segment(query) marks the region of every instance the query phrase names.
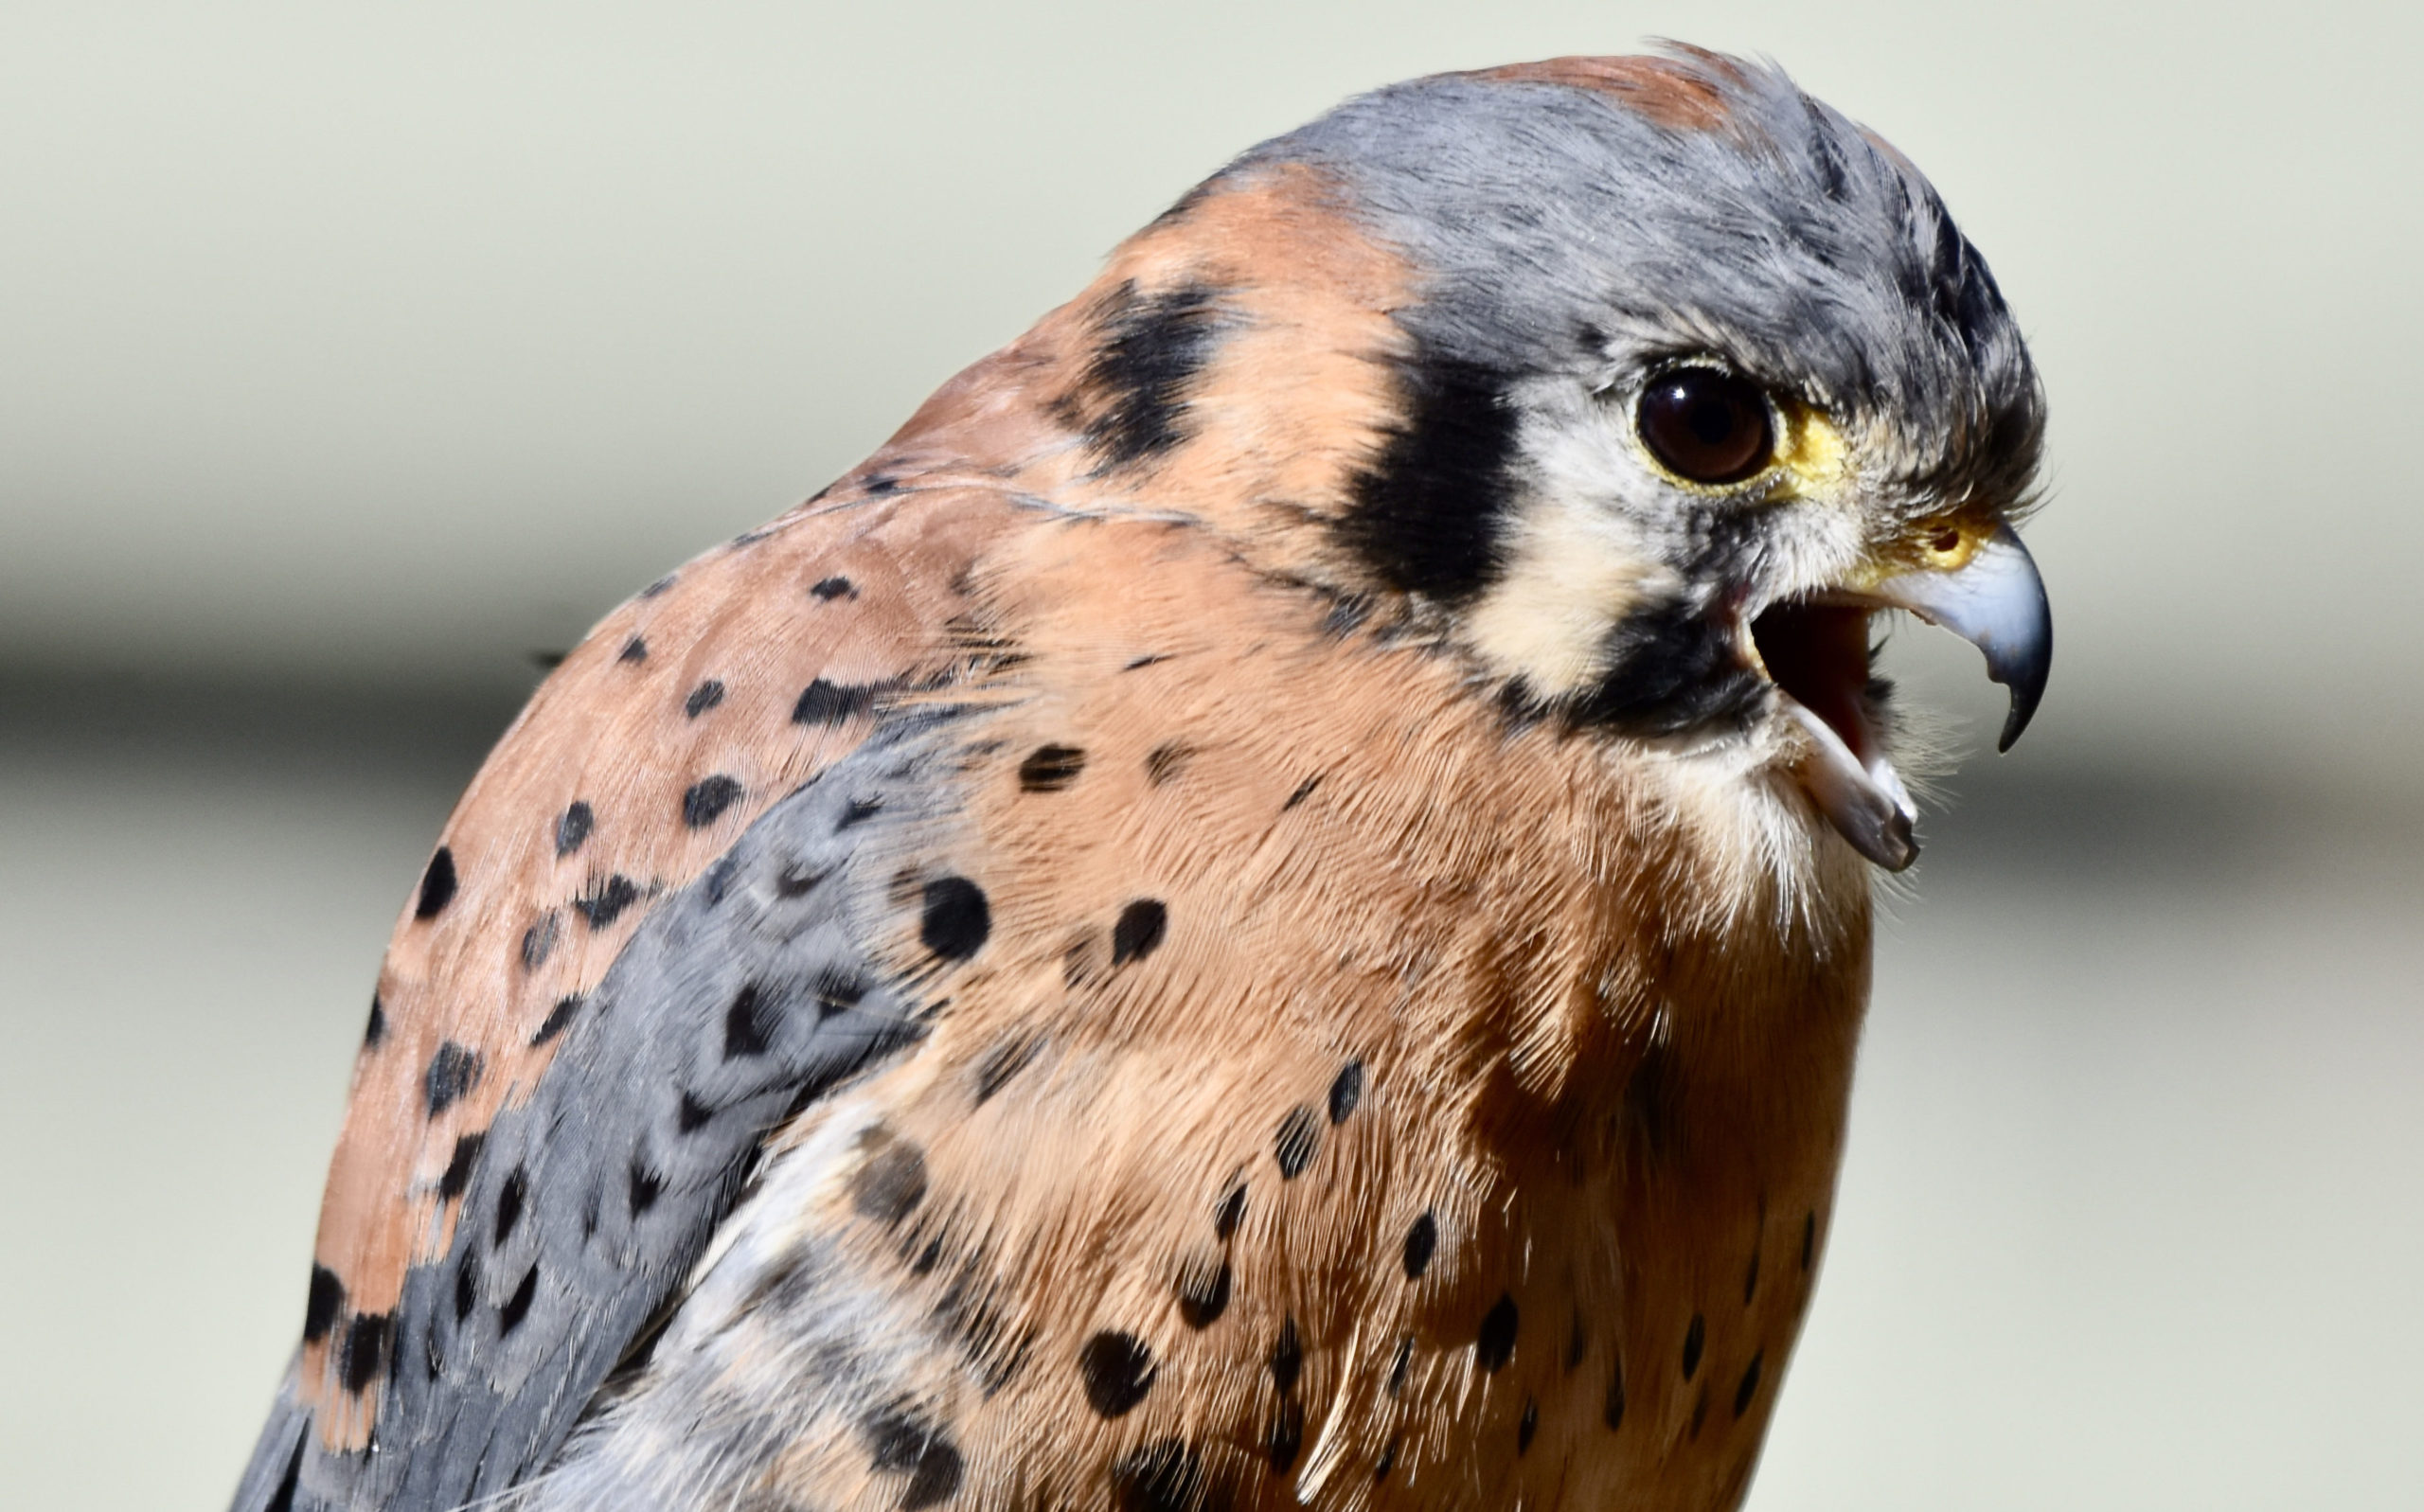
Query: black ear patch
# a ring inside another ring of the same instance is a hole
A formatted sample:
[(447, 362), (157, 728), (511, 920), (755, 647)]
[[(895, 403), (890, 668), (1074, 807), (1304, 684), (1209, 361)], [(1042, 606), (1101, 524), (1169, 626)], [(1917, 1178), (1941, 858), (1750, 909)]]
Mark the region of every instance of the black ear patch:
[(1096, 322), (1101, 338), (1076, 389), (1056, 406), (1061, 418), (1078, 429), (1105, 470), (1135, 465), (1168, 452), (1188, 438), (1187, 404), (1190, 388), (1209, 361), (1220, 332), (1219, 290), (1191, 281), (1148, 294), (1128, 280), (1111, 294)]
[(1351, 507), (1338, 527), (1345, 543), (1389, 586), (1454, 603), (1476, 596), (1496, 573), (1502, 518), (1508, 506), (1518, 422), (1501, 375), (1474, 364), (1418, 358), (1403, 367), (1406, 409), (1374, 466), (1355, 479)]

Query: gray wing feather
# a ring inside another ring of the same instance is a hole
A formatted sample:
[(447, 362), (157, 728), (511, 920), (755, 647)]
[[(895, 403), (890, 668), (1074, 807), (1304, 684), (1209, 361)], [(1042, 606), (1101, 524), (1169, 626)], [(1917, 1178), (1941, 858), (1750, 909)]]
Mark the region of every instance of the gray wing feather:
[(317, 1506), (446, 1512), (510, 1486), (547, 1462), (617, 1366), (645, 1346), (748, 1177), (764, 1135), (797, 1109), (920, 1037), (914, 986), (889, 975), (870, 948), (898, 921), (889, 881), (949, 821), (951, 773), (935, 734), (948, 712), (900, 719), (756, 820), (724, 857), (651, 913), (566, 1030), (566, 1040), (526, 1101), (498, 1116), (483, 1137), (448, 1254), (408, 1272), (397, 1316), (394, 1357), (371, 1453), (331, 1455), (311, 1441), (288, 1383), (239, 1489), (234, 1512), (295, 1512)]

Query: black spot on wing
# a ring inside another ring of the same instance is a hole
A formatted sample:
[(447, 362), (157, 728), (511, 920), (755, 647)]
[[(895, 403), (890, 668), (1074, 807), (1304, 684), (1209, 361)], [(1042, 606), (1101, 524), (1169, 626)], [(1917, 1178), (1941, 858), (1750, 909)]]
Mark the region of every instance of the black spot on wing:
[(837, 575), (822, 578), (809, 589), (811, 596), (821, 601), (829, 602), (838, 597), (856, 596), (856, 590), (848, 578)]
[(343, 1306), (345, 1290), (338, 1276), (327, 1268), (315, 1264), (312, 1270), (307, 1296), (307, 1307), (302, 1337), (306, 1343), (314, 1343), (327, 1336)]
[(703, 779), (685, 791), (681, 806), (681, 814), (685, 826), (695, 830), (715, 823), (743, 793), (742, 785), (736, 779), (726, 774), (714, 774)]
[(743, 1057), (764, 1056), (770, 1046), (776, 1025), (772, 1004), (762, 1000), (759, 987), (753, 983), (743, 987), (728, 1006), (723, 1019), (722, 1055), (728, 1060)]
[(441, 1043), (429, 1063), (424, 1077), (424, 1090), (427, 1112), (434, 1118), (475, 1087), (482, 1074), (484, 1061), (481, 1055), (449, 1040)]
[(1496, 572), (1502, 517), (1509, 502), (1518, 421), (1500, 375), (1475, 365), (1419, 357), (1403, 368), (1406, 410), (1374, 464), (1355, 479), (1352, 505), (1337, 526), (1344, 543), (1387, 586), (1452, 603), (1477, 595)]
[(500, 1307), (498, 1314), (498, 1330), (500, 1339), (509, 1336), (519, 1328), (528, 1314), (535, 1299), (539, 1271), (534, 1263), (525, 1274), (513, 1292)]
[(485, 1132), (472, 1132), (459, 1136), (437, 1185), (440, 1201), (450, 1201), (461, 1196), (468, 1188), (473, 1168), (485, 1142)]
[(568, 1026), (583, 1005), (584, 1000), (579, 993), (560, 998), (528, 1041), (534, 1046), (545, 1043), (560, 1034)]
[(1694, 1378), (1702, 1360), (1705, 1343), (1705, 1323), (1702, 1315), (1696, 1313), (1690, 1318), (1684, 1343), (1682, 1356), (1682, 1374), (1684, 1380), (1689, 1381)]
[(454, 897), (458, 888), (458, 879), (454, 861), (450, 847), (442, 845), (436, 850), (426, 867), (415, 907), (415, 919), (425, 920), (435, 917)]
[(694, 720), (723, 703), (726, 696), (726, 685), (719, 679), (707, 679), (700, 683), (686, 698), (684, 707), (686, 717)]
[(1224, 1512), (1231, 1501), (1207, 1476), (1201, 1456), (1182, 1440), (1166, 1437), (1126, 1451), (1114, 1464), (1111, 1476), (1113, 1512)]
[(1763, 1351), (1756, 1352), (1746, 1367), (1738, 1382), (1733, 1404), (1734, 1414), (1738, 1419), (1745, 1415), (1756, 1394), (1760, 1381), (1763, 1363)]
[(871, 709), (877, 696), (886, 686), (881, 684), (848, 685), (819, 678), (809, 683), (796, 702), (791, 718), (793, 722), (805, 725), (838, 724)]
[(1105, 468), (1128, 467), (1160, 455), (1179, 446), (1188, 436), (1187, 393), (1212, 355), (1221, 329), (1218, 290), (1190, 281), (1148, 294), (1130, 280), (1112, 293), (1098, 320), (1099, 342), (1080, 379), (1078, 390), (1058, 406), (1064, 418), (1078, 424), (1090, 449)]
[(1215, 1212), (1215, 1235), (1222, 1240), (1230, 1238), (1236, 1232), (1246, 1211), (1247, 1200), (1246, 1183), (1241, 1179), (1234, 1183), (1224, 1195)]
[(393, 1314), (382, 1313), (355, 1316), (348, 1325), (339, 1349), (338, 1376), (346, 1391), (360, 1396), (378, 1380), (383, 1369), (394, 1334)]
[(523, 969), (526, 971), (538, 969), (550, 956), (560, 937), (561, 922), (561, 916), (551, 909), (526, 928), (520, 942), (519, 954)]
[(617, 656), (617, 662), (625, 664), (636, 664), (645, 662), (649, 654), (649, 649), (644, 638), (634, 635), (628, 640)]
[(596, 815), (590, 804), (584, 801), (574, 801), (559, 818), (554, 832), (555, 854), (561, 859), (579, 850), (594, 830)]
[(1283, 1396), (1292, 1392), (1302, 1373), (1304, 1354), (1299, 1332), (1293, 1317), (1285, 1317), (1268, 1361), (1268, 1367), (1275, 1388)]
[(628, 878), (620, 874), (615, 874), (600, 881), (594, 883), (589, 891), (574, 899), (573, 905), (593, 930), (602, 930), (612, 925), (641, 896), (638, 887)]
[(374, 991), (364, 1036), (363, 1044), (365, 1050), (376, 1050), (384, 1038), (386, 1024), (383, 1003), (380, 995)]

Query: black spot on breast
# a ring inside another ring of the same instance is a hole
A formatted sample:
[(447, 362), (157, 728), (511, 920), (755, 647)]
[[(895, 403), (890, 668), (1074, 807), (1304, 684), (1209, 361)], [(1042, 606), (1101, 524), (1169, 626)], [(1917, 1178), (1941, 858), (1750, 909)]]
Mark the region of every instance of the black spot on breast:
[(1207, 1478), (1199, 1455), (1182, 1441), (1174, 1438), (1155, 1441), (1127, 1451), (1113, 1466), (1111, 1476), (1113, 1512), (1224, 1512), (1229, 1499), (1218, 1493)]
[(628, 640), (618, 654), (617, 661), (624, 664), (638, 664), (647, 661), (650, 649), (642, 637), (634, 635)]
[(534, 1262), (508, 1300), (499, 1307), (499, 1339), (511, 1335), (525, 1320), (533, 1303), (538, 1277), (538, 1267)]
[(1601, 657), (1609, 670), (1600, 683), (1561, 710), (1574, 724), (1635, 736), (1658, 736), (1742, 723), (1765, 706), (1767, 680), (1740, 664), (1732, 627), (1685, 604), (1668, 603), (1647, 607), (1629, 615), (1614, 628)]
[(476, 1304), (480, 1273), (475, 1251), (466, 1245), (456, 1268), (453, 1286), (454, 1321), (458, 1326), (466, 1321)]
[(1504, 1293), (1483, 1317), (1476, 1340), (1476, 1361), (1484, 1372), (1495, 1373), (1510, 1362), (1515, 1347), (1519, 1323), (1518, 1309), (1510, 1295)]
[(1181, 1317), (1188, 1327), (1198, 1330), (1207, 1327), (1224, 1313), (1229, 1302), (1233, 1277), (1230, 1263), (1224, 1257), (1214, 1266), (1207, 1267), (1200, 1263), (1183, 1268), (1179, 1279), (1177, 1296)]
[(1364, 1068), (1361, 1060), (1350, 1060), (1340, 1072), (1333, 1081), (1328, 1093), (1328, 1112), (1331, 1125), (1340, 1125), (1356, 1111), (1361, 1101), (1364, 1086)]
[(415, 909), (415, 917), (419, 920), (431, 919), (443, 910), (457, 893), (458, 881), (454, 860), (449, 846), (441, 845), (434, 853), (424, 872)]
[(1215, 1231), (1218, 1237), (1225, 1241), (1235, 1234), (1245, 1213), (1247, 1202), (1247, 1186), (1241, 1178), (1235, 1183), (1223, 1196), (1215, 1211)]
[(382, 1000), (379, 994), (374, 992), (364, 1035), (363, 1044), (365, 1050), (375, 1050), (384, 1039), (386, 1025)]
[(521, 939), (519, 954), (524, 970), (536, 970), (548, 959), (559, 939), (561, 929), (561, 916), (552, 909), (526, 928)]
[(1319, 774), (1307, 778), (1296, 787), (1283, 803), (1282, 811), (1291, 810), (1305, 801), (1318, 787), (1322, 779)]
[(1697, 1312), (1690, 1318), (1684, 1343), (1682, 1356), (1682, 1377), (1687, 1381), (1693, 1379), (1702, 1360), (1705, 1343), (1705, 1325), (1703, 1317)]
[(1274, 1156), (1283, 1179), (1293, 1180), (1308, 1167), (1318, 1152), (1321, 1135), (1319, 1115), (1310, 1106), (1299, 1106), (1289, 1112), (1279, 1126), (1274, 1142)]
[(1197, 754), (1195, 747), (1185, 742), (1174, 741), (1161, 745), (1149, 752), (1146, 761), (1146, 773), (1150, 783), (1154, 786), (1161, 786), (1176, 780)]
[(483, 1071), (483, 1059), (480, 1055), (452, 1041), (441, 1043), (429, 1063), (423, 1081), (428, 1114), (434, 1118), (476, 1086)]
[(1511, 493), (1510, 469), (1516, 453), (1517, 418), (1500, 375), (1474, 365), (1419, 356), (1401, 369), (1407, 407), (1374, 465), (1355, 479), (1351, 507), (1338, 525), (1343, 543), (1387, 586), (1453, 603), (1469, 599), (1485, 586), (1496, 571), (1501, 525)]
[(888, 1225), (898, 1224), (918, 1206), (928, 1190), (927, 1165), (921, 1150), (916, 1144), (884, 1134), (853, 1173), (847, 1186), (854, 1210), (862, 1216)]
[(628, 1167), (628, 1201), (630, 1215), (635, 1219), (653, 1206), (662, 1194), (664, 1183), (662, 1176), (647, 1167), (636, 1159)]
[(779, 1017), (775, 1005), (765, 1002), (757, 983), (743, 985), (728, 1007), (723, 1022), (723, 1057), (726, 1060), (765, 1055), (779, 1025)]
[(946, 876), (928, 882), (923, 889), (920, 936), (927, 949), (945, 959), (961, 960), (971, 956), (983, 946), (990, 932), (989, 905), (983, 890), (965, 877)]
[(974, 1102), (980, 1106), (994, 1095), (1032, 1060), (1043, 1043), (1039, 1036), (1016, 1034), (997, 1043), (977, 1065), (974, 1085)]
[(1390, 1396), (1395, 1397), (1401, 1393), (1409, 1370), (1413, 1344), (1412, 1336), (1404, 1336), (1399, 1341), (1385, 1382), (1385, 1390)]
[(450, 1201), (458, 1198), (467, 1190), (472, 1171), (485, 1142), (485, 1132), (471, 1132), (458, 1137), (437, 1188), (441, 1201)]
[(1267, 1363), (1276, 1390), (1283, 1396), (1292, 1392), (1300, 1378), (1304, 1361), (1304, 1354), (1296, 1324), (1292, 1314), (1284, 1319)]
[(1142, 1341), (1124, 1331), (1105, 1330), (1095, 1333), (1079, 1351), (1078, 1367), (1088, 1402), (1097, 1414), (1107, 1419), (1118, 1418), (1135, 1407), (1150, 1390), (1156, 1368), (1151, 1353)]
[(880, 1472), (910, 1472), (899, 1504), (901, 1512), (917, 1512), (948, 1500), (959, 1488), (964, 1473), (963, 1456), (941, 1432), (895, 1408), (870, 1414), (864, 1424), (873, 1468)]
[(1078, 390), (1055, 406), (1065, 421), (1078, 424), (1090, 449), (1107, 469), (1133, 465), (1170, 452), (1188, 436), (1188, 392), (1212, 354), (1220, 328), (1217, 290), (1190, 281), (1148, 294), (1127, 280), (1109, 295), (1098, 322), (1100, 340), (1080, 378)]
[(1539, 1424), (1539, 1411), (1537, 1401), (1527, 1396), (1518, 1424), (1518, 1451), (1519, 1457), (1527, 1451), (1536, 1435)]
[(1375, 1484), (1385, 1482), (1395, 1468), (1399, 1446), (1394, 1439), (1383, 1450), (1375, 1465), (1374, 1477)]
[(339, 1350), (338, 1374), (346, 1391), (360, 1396), (378, 1379), (383, 1368), (393, 1338), (394, 1323), (390, 1313), (355, 1316), (348, 1325)]
[(525, 1208), (527, 1192), (527, 1179), (526, 1171), (517, 1165), (501, 1183), (498, 1194), (493, 1230), (492, 1246), (501, 1247), (507, 1243), (516, 1227)]
[(574, 801), (557, 820), (554, 836), (555, 854), (561, 859), (579, 850), (592, 833), (595, 827), (595, 812), (586, 801)]
[(726, 697), (726, 686), (721, 680), (707, 679), (699, 684), (687, 696), (684, 704), (686, 717), (694, 720), (704, 713), (720, 705)]
[(743, 793), (741, 783), (729, 775), (716, 774), (703, 779), (686, 790), (683, 795), (681, 812), (684, 824), (692, 830), (704, 827), (720, 818)]
[(1149, 954), (1163, 941), (1167, 928), (1167, 907), (1160, 899), (1143, 898), (1132, 901), (1123, 908), (1115, 922), (1113, 934), (1113, 965), (1117, 966)]
[(302, 1337), (306, 1343), (315, 1343), (327, 1336), (343, 1306), (345, 1290), (340, 1279), (332, 1271), (316, 1264), (312, 1269), (307, 1294), (307, 1304)]
[(820, 579), (809, 589), (811, 596), (821, 601), (829, 602), (838, 597), (856, 596), (856, 591), (850, 579), (847, 577), (836, 575)]
[(1806, 1213), (1802, 1232), (1800, 1251), (1800, 1269), (1806, 1274), (1811, 1270), (1814, 1258), (1815, 1224), (1814, 1210)]
[(1274, 1472), (1284, 1472), (1292, 1465), (1302, 1448), (1305, 1414), (1302, 1402), (1286, 1398), (1277, 1404), (1269, 1427), (1266, 1442), (1267, 1456)]
[(571, 994), (559, 999), (533, 1035), (529, 1042), (534, 1047), (547, 1042), (561, 1033), (579, 1013), (586, 1000), (579, 994)]
[(1121, 671), (1132, 671), (1161, 664), (1171, 659), (1167, 653), (1148, 653), (1134, 658), (1123, 665)]
[(846, 685), (819, 678), (810, 683), (796, 702), (791, 718), (793, 722), (805, 725), (838, 724), (871, 708), (882, 685)]
[(602, 930), (612, 925), (640, 896), (639, 889), (630, 879), (619, 874), (614, 874), (601, 881), (594, 883), (590, 891), (575, 898), (572, 904), (593, 930)]
[(1612, 1364), (1610, 1382), (1603, 1408), (1604, 1422), (1611, 1431), (1620, 1430), (1625, 1416), (1627, 1401), (1623, 1365), (1620, 1356)]
[(1022, 790), (1030, 792), (1045, 792), (1061, 791), (1073, 783), (1082, 771), (1087, 758), (1081, 748), (1047, 743), (1038, 748), (1023, 760), (1019, 768), (1019, 780)]
[(1403, 1268), (1408, 1280), (1417, 1280), (1426, 1272), (1435, 1252), (1437, 1239), (1437, 1225), (1434, 1214), (1427, 1209), (1411, 1224), (1404, 1240), (1402, 1254)]
[(1763, 1362), (1763, 1351), (1755, 1353), (1739, 1380), (1734, 1400), (1734, 1415), (1738, 1419), (1744, 1415), (1755, 1398), (1760, 1380)]

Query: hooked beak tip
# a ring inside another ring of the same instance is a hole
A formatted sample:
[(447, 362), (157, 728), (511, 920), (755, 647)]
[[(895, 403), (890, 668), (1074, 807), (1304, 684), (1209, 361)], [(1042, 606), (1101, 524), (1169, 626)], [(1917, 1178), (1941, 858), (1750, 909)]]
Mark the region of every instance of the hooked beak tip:
[(2050, 602), (2033, 559), (2015, 532), (2000, 525), (1963, 567), (1952, 572), (1913, 572), (1898, 575), (1880, 586), (1875, 596), (1886, 604), (1908, 611), (1971, 642), (1985, 656), (1989, 679), (2009, 688), (2011, 701), (1996, 749), (2007, 753), (2033, 720), (2049, 679), (2053, 642)]

